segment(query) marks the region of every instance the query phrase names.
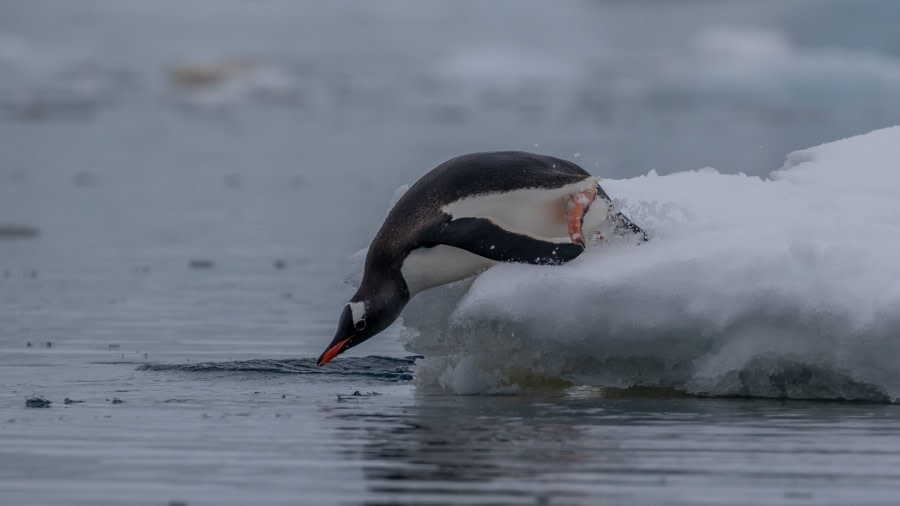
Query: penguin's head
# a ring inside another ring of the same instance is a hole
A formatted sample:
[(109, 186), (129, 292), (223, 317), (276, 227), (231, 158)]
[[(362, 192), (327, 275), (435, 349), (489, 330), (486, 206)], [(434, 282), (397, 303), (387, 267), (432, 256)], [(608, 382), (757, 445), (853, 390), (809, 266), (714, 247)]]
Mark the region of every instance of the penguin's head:
[(396, 320), (409, 298), (408, 292), (404, 290), (399, 290), (388, 284), (369, 297), (363, 296), (358, 292), (344, 308), (340, 317), (337, 330), (334, 338), (316, 362), (318, 366), (323, 366), (343, 352), (363, 342), (384, 330)]

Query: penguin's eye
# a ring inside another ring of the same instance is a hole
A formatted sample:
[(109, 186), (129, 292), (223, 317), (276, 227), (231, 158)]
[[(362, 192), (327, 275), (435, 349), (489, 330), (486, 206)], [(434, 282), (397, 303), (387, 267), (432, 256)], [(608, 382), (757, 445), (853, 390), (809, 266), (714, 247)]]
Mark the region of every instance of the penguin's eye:
[(354, 323), (354, 328), (359, 331), (364, 330), (366, 327), (366, 322), (365, 318), (362, 319)]

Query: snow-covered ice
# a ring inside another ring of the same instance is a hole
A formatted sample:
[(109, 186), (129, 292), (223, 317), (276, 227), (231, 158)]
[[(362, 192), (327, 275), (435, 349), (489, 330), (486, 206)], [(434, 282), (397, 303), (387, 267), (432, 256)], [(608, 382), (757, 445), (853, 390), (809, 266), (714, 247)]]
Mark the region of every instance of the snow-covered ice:
[(564, 267), (499, 264), (476, 278), (419, 294), (404, 311), (407, 350), (424, 355), (417, 372), (419, 382), (436, 383), (458, 393), (504, 392), (535, 381), (556, 380), (611, 387), (650, 386), (669, 387), (706, 395), (744, 395), (801, 398), (900, 399), (900, 264), (900, 127), (894, 127), (788, 154), (785, 166), (765, 178), (722, 174), (709, 168), (660, 176), (653, 173), (627, 180), (605, 180), (602, 184), (632, 218), (655, 235), (646, 245), (610, 244), (595, 247)]

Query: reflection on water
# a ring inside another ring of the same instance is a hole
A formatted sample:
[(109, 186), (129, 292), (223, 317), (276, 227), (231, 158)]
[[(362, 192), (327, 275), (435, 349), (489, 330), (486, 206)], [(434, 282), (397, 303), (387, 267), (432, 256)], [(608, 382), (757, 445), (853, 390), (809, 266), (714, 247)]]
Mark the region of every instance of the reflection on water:
[(873, 405), (860, 410), (858, 406), (838, 403), (705, 400), (674, 398), (667, 401), (640, 397), (610, 399), (604, 390), (581, 387), (524, 397), (449, 397), (418, 392), (414, 404), (388, 410), (360, 405), (348, 412), (326, 411), (326, 416), (335, 427), (346, 459), (361, 460), (369, 490), (378, 498), (373, 504), (392, 501), (425, 503), (468, 499), (503, 504), (595, 504), (599, 497), (619, 505), (639, 500), (691, 504), (690, 496), (699, 486), (712, 504), (788, 503), (799, 498), (830, 501), (832, 497), (886, 498), (884, 494), (898, 483), (900, 458), (879, 446), (900, 435), (898, 407)]
[(470, 496), (480, 501), (515, 502), (528, 497), (545, 504), (547, 497), (565, 498), (584, 497), (584, 492), (555, 485), (544, 478), (548, 471), (565, 474), (586, 457), (577, 448), (582, 447), (587, 430), (564, 419), (541, 419), (542, 406), (532, 404), (534, 400), (497, 398), (500, 404), (515, 409), (515, 413), (503, 414), (493, 409), (485, 410), (483, 401), (473, 398), (452, 400), (442, 396), (430, 397), (426, 394), (418, 397), (425, 405), (418, 404), (408, 413), (393, 415), (359, 413), (340, 415), (340, 420), (350, 422), (357, 427), (345, 427), (346, 432), (354, 432), (364, 425), (365, 442), (362, 449), (350, 448), (344, 450), (349, 459), (363, 459), (363, 471), (371, 491), (380, 496), (397, 495), (425, 501)]

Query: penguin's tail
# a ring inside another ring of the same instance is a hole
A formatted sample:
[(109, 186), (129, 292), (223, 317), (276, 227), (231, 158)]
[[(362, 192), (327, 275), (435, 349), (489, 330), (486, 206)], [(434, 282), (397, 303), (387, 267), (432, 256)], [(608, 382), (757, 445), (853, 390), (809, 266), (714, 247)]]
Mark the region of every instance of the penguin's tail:
[(633, 236), (638, 237), (638, 245), (650, 240), (650, 236), (642, 228), (633, 222), (617, 209), (612, 200), (599, 184), (596, 186), (597, 192), (597, 197), (602, 199), (609, 205), (609, 220), (613, 225), (613, 233), (620, 236)]

